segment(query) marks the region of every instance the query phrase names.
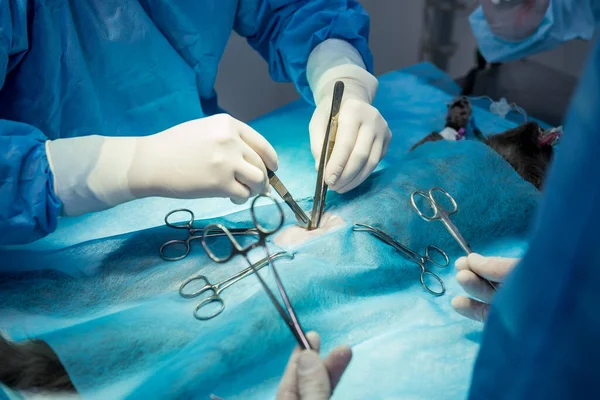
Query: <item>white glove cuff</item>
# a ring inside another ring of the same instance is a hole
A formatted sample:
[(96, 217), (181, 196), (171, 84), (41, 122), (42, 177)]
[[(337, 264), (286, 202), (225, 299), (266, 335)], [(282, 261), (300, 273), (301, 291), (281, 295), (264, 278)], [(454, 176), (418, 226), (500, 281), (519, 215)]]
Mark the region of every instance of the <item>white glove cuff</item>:
[(349, 64), (332, 67), (321, 76), (312, 88), (315, 102), (318, 105), (323, 99), (332, 97), (333, 89), (336, 81), (341, 81), (345, 84), (344, 95), (344, 99), (353, 98), (358, 98), (372, 105), (372, 103), (378, 88), (378, 79), (364, 69), (358, 66)]
[(131, 200), (135, 199), (129, 188), (127, 176), (135, 153), (137, 138), (114, 138), (94, 135), (76, 138), (60, 139), (46, 142), (46, 151), (50, 166), (54, 176), (54, 186), (55, 192), (63, 204), (62, 214), (66, 216), (75, 216), (91, 212), (100, 211)]
[(316, 83), (323, 74), (332, 68), (341, 65), (355, 65), (360, 67), (366, 69), (364, 62), (361, 55), (354, 47), (344, 40), (336, 39), (328, 39), (315, 47), (308, 58), (306, 74), (309, 85), (313, 91)]
[(345, 84), (344, 98), (353, 97), (358, 97), (369, 103), (373, 102), (378, 86), (378, 80), (367, 71), (361, 55), (354, 47), (344, 40), (336, 39), (328, 39), (314, 48), (309, 57), (307, 65), (307, 77), (316, 105), (325, 98), (331, 96), (335, 82), (341, 79)]

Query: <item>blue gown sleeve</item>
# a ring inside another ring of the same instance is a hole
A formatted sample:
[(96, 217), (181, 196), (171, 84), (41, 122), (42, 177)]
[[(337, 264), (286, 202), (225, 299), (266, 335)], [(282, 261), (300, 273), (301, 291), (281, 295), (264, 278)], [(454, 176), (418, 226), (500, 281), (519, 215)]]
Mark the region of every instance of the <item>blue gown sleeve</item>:
[(313, 102), (312, 94), (306, 76), (306, 66), (311, 51), (319, 44), (328, 39), (342, 39), (354, 46), (362, 56), (367, 69), (372, 73), (373, 69), (372, 55), (368, 46), (368, 38), (370, 26), (370, 17), (356, 0), (241, 0), (237, 11), (234, 29), (240, 35), (247, 38), (249, 43), (268, 63), (271, 77), (278, 82), (293, 82), (301, 95), (309, 102)]
[(600, 253), (598, 245), (600, 236), (600, 160), (598, 153), (600, 146), (600, 43), (596, 43), (572, 103), (561, 144), (547, 181), (543, 200), (527, 253), (497, 295), (486, 323), (482, 345), (475, 365), (469, 399), (545, 399), (581, 399), (595, 397), (600, 391), (600, 371), (597, 363), (600, 358), (600, 288)]
[[(0, 245), (25, 244), (40, 238), (55, 230), (62, 206), (53, 189), (53, 178), (45, 150), (46, 136), (34, 127), (23, 123), (0, 119), (0, 192)], [(0, 91), (4, 85), (6, 75), (16, 66), (27, 50), (26, 2), (2, 1), (0, 5)]]

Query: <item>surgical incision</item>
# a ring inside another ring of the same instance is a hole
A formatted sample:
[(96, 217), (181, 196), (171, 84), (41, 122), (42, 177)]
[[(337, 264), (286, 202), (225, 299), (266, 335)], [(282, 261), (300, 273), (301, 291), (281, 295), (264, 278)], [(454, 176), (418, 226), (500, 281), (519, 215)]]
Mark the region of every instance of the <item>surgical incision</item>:
[(325, 212), (322, 217), (319, 228), (311, 231), (296, 225), (287, 227), (283, 229), (274, 236), (274, 243), (278, 246), (283, 247), (298, 246), (303, 244), (314, 238), (324, 235), (338, 229), (344, 225), (345, 221), (337, 215)]

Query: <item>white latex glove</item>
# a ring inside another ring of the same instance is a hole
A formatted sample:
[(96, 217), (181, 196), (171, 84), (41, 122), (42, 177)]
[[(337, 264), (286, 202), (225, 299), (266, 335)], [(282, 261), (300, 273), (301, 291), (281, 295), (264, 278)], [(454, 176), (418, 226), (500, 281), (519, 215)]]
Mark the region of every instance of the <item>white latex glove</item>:
[(187, 199), (215, 197), (229, 198), (239, 205), (256, 194), (269, 192), (269, 186), (265, 166), (275, 171), (279, 165), (275, 150), (261, 135), (247, 125), (226, 114), (220, 114), (186, 122), (156, 134), (143, 137), (114, 137), (92, 136), (47, 141), (47, 153), (54, 176), (55, 191), (64, 205), (63, 215), (76, 215), (103, 210), (134, 199), (153, 196)]
[(281, 381), (277, 394), (277, 400), (324, 400), (329, 399), (347, 367), (352, 357), (351, 349), (346, 346), (340, 346), (336, 348), (323, 360), (319, 357), (320, 345), (320, 336), (314, 332), (309, 332), (306, 337), (314, 350), (302, 350), (297, 345), (291, 356)]
[(452, 306), (457, 312), (466, 317), (474, 320), (484, 322), (487, 318), (490, 306), (494, 293), (488, 284), (479, 277), (480, 276), (492, 282), (501, 284), (515, 266), (521, 260), (516, 258), (490, 257), (484, 257), (478, 254), (473, 253), (466, 257), (461, 257), (456, 261), (455, 266), (459, 271), (457, 274), (457, 280), (470, 297), (460, 296), (455, 297), (452, 301)]
[(341, 40), (331, 39), (322, 43), (313, 50), (308, 62), (307, 75), (314, 97), (316, 108), (309, 126), (311, 149), (317, 169), (329, 119), (334, 83), (341, 80), (345, 85), (335, 145), (330, 159), (325, 171), (325, 178), (329, 188), (339, 193), (344, 193), (353, 189), (363, 182), (373, 171), (386, 153), (392, 136), (387, 123), (376, 108), (371, 105), (378, 87), (378, 80), (366, 70), (361, 57), (352, 46)]

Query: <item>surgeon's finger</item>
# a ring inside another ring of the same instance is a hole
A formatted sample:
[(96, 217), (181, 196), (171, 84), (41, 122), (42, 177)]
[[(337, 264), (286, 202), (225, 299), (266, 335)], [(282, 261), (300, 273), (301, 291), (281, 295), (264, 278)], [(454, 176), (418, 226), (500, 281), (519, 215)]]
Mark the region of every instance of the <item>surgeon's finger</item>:
[(384, 158), (386, 155), (393, 136), (391, 131), (388, 126), (387, 130), (384, 136), (384, 142), (383, 149), (382, 153), (381, 158)]
[(261, 158), (266, 166), (273, 171), (278, 170), (278, 159), (276, 151), (266, 139), (255, 130), (245, 123), (235, 120), (240, 124), (238, 125), (240, 136), (243, 141), (249, 145)]
[(359, 173), (363, 169), (370, 157), (375, 140), (375, 134), (373, 130), (367, 126), (362, 125), (359, 130), (358, 136), (347, 163), (344, 167), (342, 174), (337, 180), (328, 182), (328, 184), (332, 190), (337, 191), (350, 183)]
[(337, 190), (338, 193), (345, 193), (357, 187), (376, 169), (378, 164), (382, 157), (383, 149), (383, 140), (376, 140), (371, 150), (371, 153), (365, 165), (356, 177), (350, 182), (345, 186)]
[(330, 380), (331, 387), (331, 391), (333, 392), (340, 380), (342, 376), (349, 364), (352, 358), (352, 352), (349, 346), (338, 346), (325, 358), (324, 363), (328, 371)]
[(251, 192), (249, 188), (236, 180), (235, 180), (227, 187), (227, 195), (234, 204), (240, 205), (245, 203), (250, 198)]
[(458, 296), (453, 298), (451, 303), (453, 308), (460, 314), (470, 319), (477, 321), (484, 322), (487, 318), (489, 311), (489, 305), (467, 297), (462, 296)]
[(508, 274), (509, 274), (518, 262), (520, 260), (516, 258), (492, 257), (484, 257), (475, 253), (471, 253), (467, 258), (468, 267), (478, 275), (493, 282), (503, 282)]
[(236, 180), (250, 189), (250, 198), (258, 194), (262, 194), (266, 193), (268, 187), (266, 183), (265, 176), (261, 170), (244, 160), (241, 160), (235, 171), (234, 175)]
[(458, 272), (456, 278), (458, 282), (468, 294), (472, 297), (479, 299), (484, 302), (489, 303), (491, 302), (494, 295), (494, 290), (482, 279), (470, 270), (463, 270)]
[(299, 398), (305, 400), (329, 400), (331, 396), (332, 392), (328, 371), (318, 353), (311, 350), (301, 351), (298, 361), (297, 373)]
[(459, 270), (468, 270), (469, 268), (466, 255), (462, 257), (459, 257), (455, 262), (455, 267)]
[(242, 152), (244, 160), (261, 171), (262, 175), (262, 183), (263, 188), (257, 193), (267, 193), (270, 189), (266, 167), (262, 159), (248, 144), (242, 143)]
[(356, 146), (360, 127), (360, 120), (351, 114), (352, 108), (344, 109), (340, 115), (336, 139), (331, 155), (326, 167), (325, 174), (325, 178), (328, 185), (334, 190), (338, 187), (344, 183), (342, 181), (336, 187), (336, 183), (345, 170), (352, 153)]
[[(297, 365), (298, 359), (302, 350), (299, 346), (296, 346), (291, 355), (285, 370), (279, 387), (277, 393), (277, 400), (299, 400), (297, 374)], [(308, 332), (306, 335), (309, 342), (313, 350), (318, 353), (320, 350), (320, 336), (315, 332)]]

